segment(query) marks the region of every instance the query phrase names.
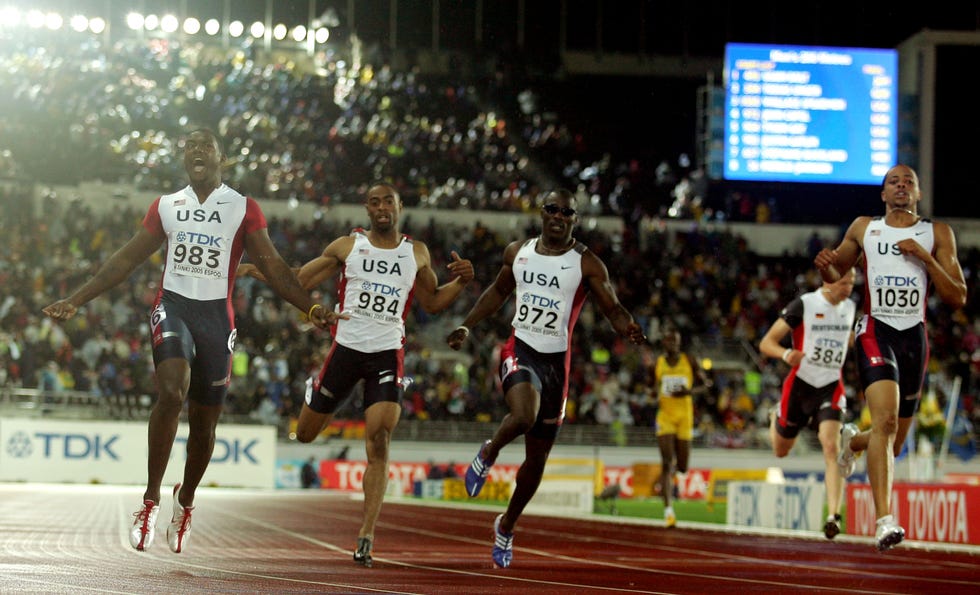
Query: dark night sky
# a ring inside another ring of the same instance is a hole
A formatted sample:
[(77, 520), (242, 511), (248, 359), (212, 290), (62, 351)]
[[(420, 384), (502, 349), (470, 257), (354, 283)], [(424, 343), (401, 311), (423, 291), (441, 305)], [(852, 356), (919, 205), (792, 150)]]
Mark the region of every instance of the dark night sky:
[[(602, 47), (608, 51), (645, 52), (670, 55), (721, 56), (726, 41), (869, 47), (893, 47), (922, 29), (976, 31), (980, 20), (980, 1), (922, 2), (903, 8), (899, 3), (867, 0), (831, 1), (801, 5), (783, 0), (758, 1), (716, 0), (665, 2), (658, 0), (566, 0), (568, 20), (567, 45), (574, 49), (593, 49), (598, 46), (596, 22), (602, 21)], [(132, 10), (157, 13), (189, 11), (205, 17), (221, 17), (226, 0), (13, 0), (13, 5), (27, 8), (54, 9), (58, 11), (123, 15)], [(557, 48), (561, 0), (524, 0), (526, 11), (525, 47), (536, 50)], [(475, 0), (438, 0), (442, 16), (441, 43), (448, 47), (470, 48), (474, 43)], [(401, 44), (426, 46), (431, 43), (433, 0), (398, 0), (398, 39)], [(484, 39), (491, 46), (516, 43), (518, 0), (483, 0)], [(388, 35), (391, 0), (354, 0), (356, 28), (369, 40)], [(272, 20), (292, 25), (306, 21), (310, 12), (310, 0), (274, 0)], [(265, 18), (266, 0), (230, 0), (232, 17), (248, 22)], [(312, 4), (315, 15), (333, 7), (345, 22), (349, 0), (316, 0)]]

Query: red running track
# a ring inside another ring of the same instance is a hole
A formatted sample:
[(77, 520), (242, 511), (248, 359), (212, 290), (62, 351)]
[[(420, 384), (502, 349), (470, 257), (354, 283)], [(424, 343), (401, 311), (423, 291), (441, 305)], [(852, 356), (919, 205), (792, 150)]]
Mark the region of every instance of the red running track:
[(456, 593), (522, 595), (533, 594), (660, 593), (978, 593), (980, 548), (906, 543), (884, 554), (876, 553), (869, 538), (839, 537), (831, 543), (818, 535), (813, 538), (739, 533), (681, 526), (666, 530), (660, 522), (598, 517), (587, 520), (525, 515), (517, 527), (513, 565), (507, 569), (495, 569), (490, 558), (492, 522), (499, 508), (425, 506), (398, 499), (385, 503), (375, 538), (375, 565), (370, 570), (354, 564), (351, 557), (360, 520), (362, 501), (345, 494), (323, 491), (268, 491), (202, 488), (198, 493), (192, 534), (183, 554), (172, 554), (166, 546), (165, 530), (172, 499), (166, 495), (158, 522), (157, 540), (147, 552), (137, 552), (128, 545), (127, 533), (143, 489), (136, 487), (0, 484), (0, 593)]

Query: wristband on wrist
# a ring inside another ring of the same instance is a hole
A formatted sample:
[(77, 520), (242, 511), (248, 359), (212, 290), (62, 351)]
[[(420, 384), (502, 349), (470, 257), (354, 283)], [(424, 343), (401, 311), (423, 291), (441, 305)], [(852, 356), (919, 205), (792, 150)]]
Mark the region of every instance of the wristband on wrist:
[(307, 314), (307, 318), (312, 319), (313, 313), (316, 309), (321, 308), (323, 308), (321, 304), (317, 303), (310, 307), (310, 308)]
[(781, 358), (784, 362), (789, 363), (788, 361), (788, 357), (791, 352), (792, 352), (792, 348), (787, 348), (782, 355)]
[(459, 325), (453, 332), (461, 330), (464, 331), (467, 335), (470, 333), (470, 329), (466, 326), (462, 325)]

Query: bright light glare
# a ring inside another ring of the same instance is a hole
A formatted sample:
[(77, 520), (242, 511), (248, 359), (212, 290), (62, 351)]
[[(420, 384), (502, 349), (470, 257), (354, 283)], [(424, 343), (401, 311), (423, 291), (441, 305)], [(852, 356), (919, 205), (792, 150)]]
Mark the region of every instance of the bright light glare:
[(325, 43), (329, 38), (329, 31), (326, 27), (322, 27), (316, 30), (315, 39), (317, 43)]
[(132, 30), (142, 30), (144, 23), (144, 16), (139, 13), (132, 12), (127, 15), (126, 20), (127, 26)]
[(288, 32), (288, 28), (284, 24), (280, 23), (273, 28), (273, 37), (277, 40), (281, 41), (285, 38)]
[(145, 29), (151, 31), (155, 30), (159, 27), (160, 23), (159, 17), (154, 14), (150, 14), (145, 17), (144, 21), (144, 25)]
[(188, 34), (191, 35), (197, 34), (199, 32), (201, 27), (200, 22), (198, 19), (192, 17), (185, 20), (183, 26), (183, 31)]
[(304, 41), (306, 39), (307, 33), (306, 27), (302, 25), (298, 25), (293, 29), (292, 36), (293, 39), (298, 42)]
[(263, 37), (265, 30), (265, 25), (261, 22), (257, 21), (252, 24), (250, 28), (250, 32), (251, 36), (255, 38), (259, 38)]
[(92, 33), (96, 34), (100, 34), (104, 32), (106, 28), (106, 21), (99, 17), (95, 17), (89, 20), (89, 29)]
[(13, 27), (18, 26), (21, 21), (21, 13), (16, 8), (10, 7), (0, 8), (0, 26)]
[(209, 35), (216, 35), (220, 30), (220, 22), (216, 19), (211, 18), (207, 21), (204, 26), (205, 32)]
[(244, 26), (242, 22), (237, 20), (230, 23), (229, 28), (229, 34), (233, 37), (239, 37), (243, 34), (244, 30)]
[(71, 17), (69, 22), (72, 29), (77, 32), (82, 32), (89, 28), (89, 23), (87, 17), (80, 15), (75, 15)]
[(43, 13), (37, 10), (32, 10), (28, 12), (26, 20), (28, 26), (35, 29), (43, 27), (45, 22), (45, 17)]
[(161, 29), (163, 31), (166, 33), (174, 33), (179, 27), (179, 21), (174, 15), (168, 14), (163, 16), (160, 23)]
[(48, 13), (45, 18), (45, 26), (50, 30), (56, 30), (60, 29), (63, 25), (63, 18), (60, 14), (54, 13)]

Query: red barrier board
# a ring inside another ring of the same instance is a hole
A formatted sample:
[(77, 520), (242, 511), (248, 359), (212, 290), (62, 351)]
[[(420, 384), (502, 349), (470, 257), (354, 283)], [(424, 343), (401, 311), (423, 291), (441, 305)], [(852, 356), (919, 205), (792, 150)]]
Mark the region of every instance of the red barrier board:
[[(363, 476), (366, 469), (366, 461), (322, 460), (319, 466), (321, 488), (357, 491), (363, 490)], [(400, 482), (402, 493), (411, 496), (414, 482), (427, 478), (430, 464), (419, 462), (390, 462), (389, 467), (389, 478)], [(678, 485), (679, 495), (682, 499), (695, 500), (704, 500), (712, 472), (707, 469), (692, 469), (686, 474), (679, 477)], [(633, 496), (632, 483), (632, 471), (631, 467), (606, 466), (604, 470), (604, 486), (618, 484), (621, 490), (620, 497), (629, 498)], [(488, 481), (505, 483), (509, 483), (515, 480), (519, 465), (499, 463), (490, 468)], [(456, 469), (458, 476), (462, 477), (466, 469), (466, 464), (457, 464)]]
[[(906, 531), (906, 538), (911, 540), (980, 545), (980, 486), (963, 484), (945, 484), (897, 483), (893, 485), (891, 512)], [(847, 533), (858, 535), (874, 535), (876, 518), (871, 490), (868, 484), (849, 484), (847, 488)]]

